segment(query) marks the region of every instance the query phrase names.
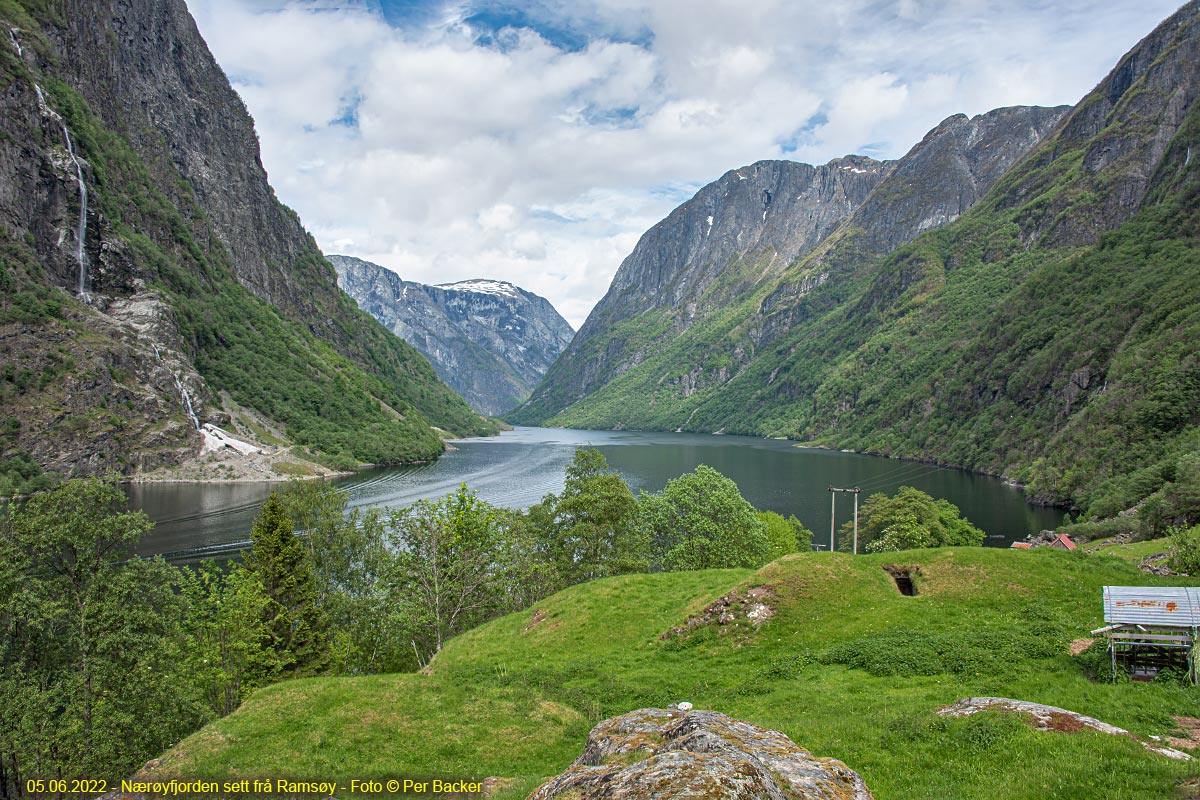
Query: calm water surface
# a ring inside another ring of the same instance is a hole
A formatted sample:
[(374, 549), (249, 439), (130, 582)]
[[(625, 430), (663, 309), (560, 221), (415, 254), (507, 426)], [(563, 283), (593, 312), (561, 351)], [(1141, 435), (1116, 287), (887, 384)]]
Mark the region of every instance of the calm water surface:
[[(464, 482), (487, 502), (506, 507), (528, 508), (550, 492), (562, 491), (565, 469), (577, 446), (596, 446), (635, 490), (660, 491), (667, 481), (704, 463), (736, 481), (743, 495), (757, 508), (795, 515), (816, 534), (814, 542), (829, 547), (830, 486), (862, 488), (861, 502), (872, 492), (892, 493), (904, 484), (955, 503), (971, 521), (989, 534), (988, 544), (1002, 546), (1029, 533), (1056, 526), (1063, 518), (1060, 511), (1026, 505), (1019, 490), (997, 479), (946, 468), (850, 453), (800, 448), (790, 442), (737, 436), (519, 428), (499, 436), (454, 441), (454, 449), (432, 464), (371, 470), (336, 481), (349, 494), (351, 506), (403, 507), (419, 499), (442, 497)], [(157, 524), (138, 549), (143, 554), (163, 554), (177, 562), (233, 551), (246, 542), (256, 510), (277, 483), (218, 484), (133, 484), (126, 488), (133, 507), (143, 509)], [(837, 526), (851, 518), (853, 505), (849, 494), (837, 499)]]

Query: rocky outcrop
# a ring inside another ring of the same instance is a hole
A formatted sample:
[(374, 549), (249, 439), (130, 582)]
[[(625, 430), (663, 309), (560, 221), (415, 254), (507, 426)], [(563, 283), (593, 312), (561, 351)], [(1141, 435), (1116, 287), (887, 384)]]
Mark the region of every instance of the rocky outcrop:
[(384, 267), (350, 256), (332, 255), (327, 258), (337, 271), (339, 286), (366, 311), (428, 358), (441, 378), (479, 412), (494, 415), (509, 410), (524, 400), (570, 341), (574, 332), (546, 299), (508, 283), (490, 280), (473, 280), (434, 286), (404, 280)]
[(1028, 716), (1038, 730), (1070, 733), (1086, 729), (1106, 734), (1131, 738), (1152, 752), (1177, 760), (1189, 761), (1193, 758), (1188, 754), (1160, 744), (1143, 740), (1126, 730), (1101, 721), (1095, 718), (1060, 708), (1032, 702), (1000, 697), (970, 697), (940, 708), (935, 712), (942, 716), (963, 717), (986, 711), (997, 711), (1015, 713)]
[(594, 800), (701, 798), (720, 800), (869, 800), (873, 797), (860, 776), (838, 760), (817, 757), (793, 743), (787, 736), (711, 711), (643, 709), (601, 722), (590, 732), (584, 751), (569, 769), (531, 794), (528, 800)]

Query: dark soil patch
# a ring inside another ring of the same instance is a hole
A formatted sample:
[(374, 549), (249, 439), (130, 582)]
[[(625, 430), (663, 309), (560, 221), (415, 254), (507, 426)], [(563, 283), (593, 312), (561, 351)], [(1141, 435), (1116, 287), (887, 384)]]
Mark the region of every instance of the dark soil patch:
[(1048, 719), (1037, 725), (1040, 729), (1049, 730), (1066, 733), (1073, 733), (1084, 729), (1088, 727), (1072, 715), (1052, 712), (1048, 715)]
[(527, 632), (549, 617), (549, 613), (542, 609), (535, 609), (532, 614), (530, 621), (523, 627), (522, 631)]
[(907, 566), (885, 565), (881, 568), (890, 575), (898, 591), (905, 596), (916, 596), (918, 592), (914, 579), (922, 574), (918, 566)]

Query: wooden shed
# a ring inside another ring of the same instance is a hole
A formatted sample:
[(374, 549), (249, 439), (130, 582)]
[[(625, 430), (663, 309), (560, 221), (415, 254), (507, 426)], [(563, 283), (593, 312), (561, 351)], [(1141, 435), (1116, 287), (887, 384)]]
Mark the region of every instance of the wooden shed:
[(1047, 546), (1054, 548), (1072, 551), (1076, 549), (1076, 545), (1067, 534), (1058, 534)]

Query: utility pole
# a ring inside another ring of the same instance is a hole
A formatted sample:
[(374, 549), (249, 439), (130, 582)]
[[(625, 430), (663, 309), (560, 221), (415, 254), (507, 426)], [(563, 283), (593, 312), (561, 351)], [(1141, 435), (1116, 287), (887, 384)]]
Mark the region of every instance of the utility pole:
[(852, 493), (854, 496), (854, 522), (853, 545), (853, 553), (857, 555), (858, 523), (858, 496), (861, 490), (857, 487), (853, 488), (838, 488), (830, 486), (828, 490), (831, 494), (831, 532), (830, 549), (832, 553), (834, 548), (835, 510), (835, 503), (836, 493)]
[(836, 495), (833, 493), (837, 490), (830, 486), (829, 490), (831, 494), (831, 518), (830, 541), (830, 553), (834, 552), (835, 511), (835, 501)]

